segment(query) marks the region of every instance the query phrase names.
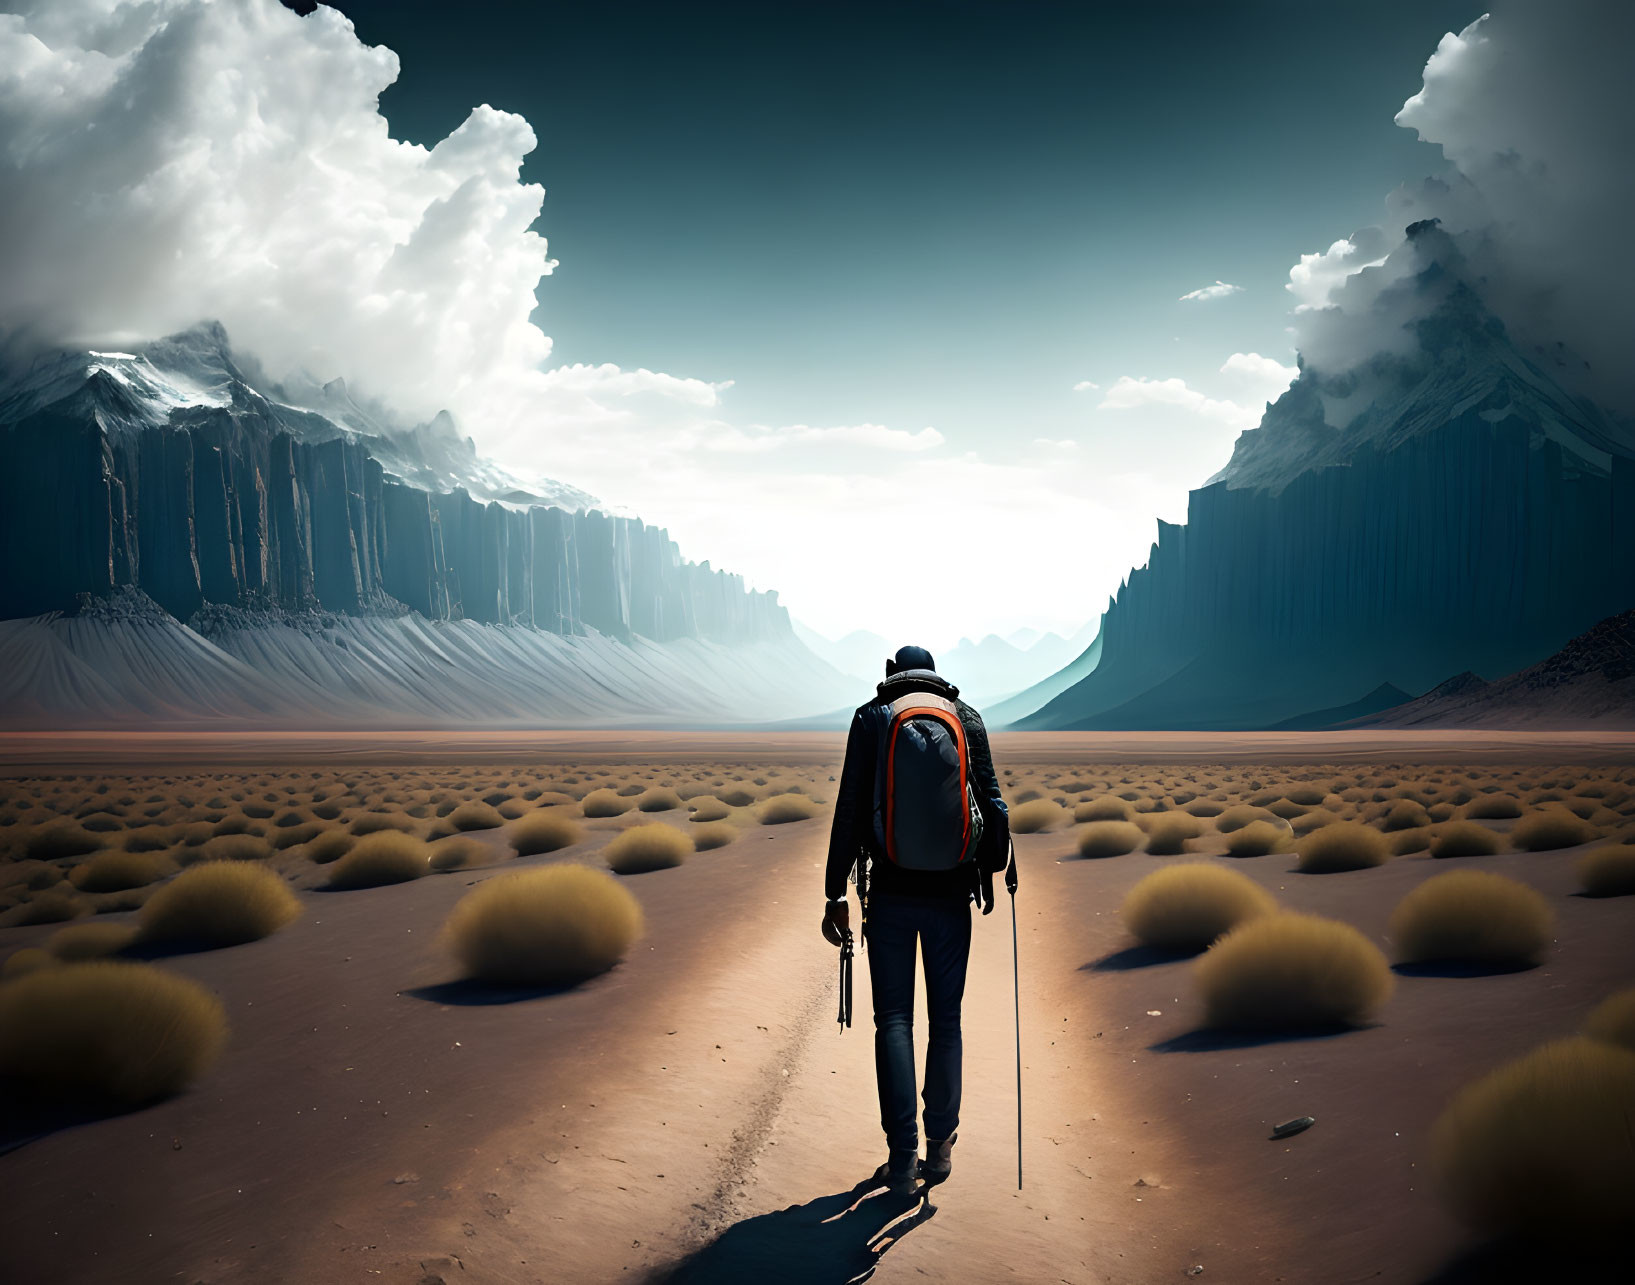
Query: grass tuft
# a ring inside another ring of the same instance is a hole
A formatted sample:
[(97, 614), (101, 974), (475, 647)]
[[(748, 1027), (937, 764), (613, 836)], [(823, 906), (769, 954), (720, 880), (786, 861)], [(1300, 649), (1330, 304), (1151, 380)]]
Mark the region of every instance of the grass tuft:
[(1050, 800), (1036, 799), (1016, 804), (1009, 811), (1009, 829), (1016, 833), (1033, 833), (1047, 831), (1062, 823), (1067, 814), (1064, 809)]
[(737, 832), (732, 825), (717, 822), (703, 824), (690, 833), (697, 851), (713, 850), (730, 844), (737, 836)]
[(486, 803), (478, 802), (468, 802), (456, 807), (448, 816), (448, 822), (458, 831), (470, 831), (497, 828), (504, 825), (506, 818), (494, 807)]
[(1630, 1120), (1635, 1119), (1635, 1052), (1591, 1039), (1575, 1038), (1548, 1044), (1470, 1084), (1457, 1093), (1431, 1132), (1433, 1170), (1451, 1207), (1460, 1218), (1481, 1231), (1559, 1246), (1581, 1242), (1598, 1245), (1620, 1241), (1635, 1222), (1635, 1181), (1631, 1180)]
[(1523, 817), (1510, 831), (1509, 838), (1518, 850), (1534, 852), (1555, 850), (1580, 845), (1599, 837), (1599, 832), (1593, 825), (1563, 808), (1550, 807), (1538, 810)]
[(176, 870), (176, 864), (161, 853), (141, 853), (104, 850), (74, 868), (69, 877), (74, 886), (82, 891), (95, 894), (122, 891), (151, 884)]
[(1587, 853), (1576, 862), (1575, 869), (1582, 890), (1587, 896), (1596, 897), (1622, 896), (1635, 894), (1635, 848), (1624, 846), (1597, 848)]
[(1432, 876), (1402, 898), (1391, 917), (1388, 932), (1403, 962), (1462, 961), (1500, 966), (1519, 966), (1539, 962), (1549, 946), (1555, 918), (1546, 900), (1532, 888), (1516, 880), (1490, 872), (1465, 869)]
[(610, 789), (603, 788), (591, 791), (581, 801), (581, 812), (587, 818), (602, 818), (619, 816), (630, 810), (631, 801)]
[(1442, 825), (1436, 832), (1429, 845), (1430, 855), (1434, 858), (1450, 858), (1493, 855), (1499, 851), (1501, 844), (1499, 836), (1488, 828), (1472, 821), (1454, 821)]
[(538, 810), (525, 815), (512, 824), (507, 836), (518, 856), (537, 855), (561, 850), (582, 841), (585, 833), (574, 819), (559, 811)]
[(1594, 1009), (1586, 1020), (1583, 1031), (1588, 1037), (1635, 1051), (1635, 986), (1613, 994)]
[(605, 857), (609, 866), (618, 874), (633, 874), (679, 866), (695, 848), (690, 835), (663, 822), (631, 827), (621, 832), (605, 848)]
[(1183, 811), (1172, 811), (1158, 816), (1148, 825), (1145, 849), (1151, 855), (1175, 855), (1184, 852), (1188, 841), (1197, 837), (1201, 833), (1202, 825), (1198, 819)]
[(1142, 844), (1144, 836), (1140, 828), (1131, 822), (1122, 820), (1102, 820), (1090, 822), (1079, 829), (1076, 839), (1078, 856), (1085, 858), (1103, 858), (1131, 853)]
[(1234, 857), (1253, 857), (1287, 851), (1292, 835), (1292, 830), (1267, 820), (1255, 820), (1231, 831), (1225, 835), (1225, 845), (1228, 853)]
[(443, 938), (471, 977), (494, 984), (545, 985), (572, 983), (606, 971), (619, 962), (642, 931), (643, 919), (638, 901), (609, 875), (578, 864), (562, 863), (492, 878), (461, 898), (445, 923)]
[(383, 831), (360, 838), (348, 852), (332, 866), (327, 886), (333, 889), (351, 890), (406, 882), (420, 877), (429, 872), (430, 849), (425, 841), (397, 831)]
[(228, 1036), (222, 1002), (198, 983), (149, 965), (129, 962), (97, 961), (44, 969), (0, 985), (0, 1072), (48, 1092), (69, 1094), (122, 1106), (133, 1106), (175, 1094), (205, 1072), (217, 1060)]
[(143, 940), (193, 943), (210, 947), (228, 946), (259, 939), (279, 930), (299, 914), (300, 902), (274, 870), (259, 863), (217, 861), (192, 866), (155, 892), (142, 908), (139, 921)]
[(768, 797), (756, 810), (756, 817), (762, 825), (782, 824), (811, 818), (818, 813), (818, 806), (809, 798), (799, 793), (786, 793)]
[(1119, 912), (1127, 929), (1143, 944), (1167, 950), (1194, 951), (1203, 949), (1238, 924), (1277, 910), (1276, 901), (1251, 879), (1240, 873), (1204, 861), (1170, 865), (1143, 877), (1127, 895)]
[(1383, 865), (1391, 854), (1389, 841), (1385, 835), (1369, 826), (1358, 822), (1337, 822), (1314, 831), (1301, 840), (1296, 868), (1305, 873), (1330, 873), (1358, 870)]
[(1368, 1020), (1394, 989), (1394, 979), (1386, 959), (1376, 946), (1352, 926), (1335, 920), (1294, 913), (1281, 913), (1249, 919), (1222, 936), (1195, 965), (1195, 977), (1203, 998), (1208, 1026), (1240, 1029), (1288, 1029), (1360, 1024)]

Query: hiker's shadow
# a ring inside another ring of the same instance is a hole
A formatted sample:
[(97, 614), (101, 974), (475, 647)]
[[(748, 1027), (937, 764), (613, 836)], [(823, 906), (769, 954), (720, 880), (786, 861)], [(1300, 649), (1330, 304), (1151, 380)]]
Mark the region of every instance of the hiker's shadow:
[(653, 1279), (668, 1285), (778, 1281), (781, 1285), (852, 1285), (869, 1279), (882, 1256), (907, 1233), (931, 1218), (936, 1210), (923, 1195), (896, 1196), (869, 1180), (848, 1190), (736, 1223), (714, 1241)]

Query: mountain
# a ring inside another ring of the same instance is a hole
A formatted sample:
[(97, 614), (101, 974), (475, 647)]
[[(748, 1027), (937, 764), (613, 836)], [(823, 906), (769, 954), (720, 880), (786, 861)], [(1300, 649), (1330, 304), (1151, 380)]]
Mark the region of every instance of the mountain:
[(831, 640), (799, 622), (793, 622), (794, 631), (803, 644), (835, 669), (859, 682), (872, 686), (884, 677), (884, 660), (896, 652), (897, 645), (890, 643), (882, 636), (863, 630), (855, 630), (837, 641)]
[(1347, 726), (1388, 728), (1433, 727), (1528, 728), (1543, 730), (1635, 728), (1635, 609), (1601, 621), (1543, 661), (1490, 683), (1471, 673), (1457, 675), (1418, 698), (1353, 721)]
[[(5, 687), (0, 721), (50, 725), (53, 708), (69, 719), (117, 719), (120, 710), (150, 709), (152, 717), (269, 720), (309, 708), (327, 719), (596, 720), (595, 706), (556, 697), (585, 682), (615, 721), (713, 710), (712, 721), (791, 716), (836, 706), (848, 691), (842, 677), (796, 641), (775, 593), (748, 590), (741, 578), (683, 559), (664, 530), (596, 508), (590, 496), (556, 482), (515, 477), (481, 459), (445, 414), (407, 429), (351, 397), (344, 385), (275, 385), (233, 352), (220, 326), (208, 324), (133, 351), (49, 353), (0, 387), (0, 557), (0, 620), (33, 620), (3, 633), (9, 658), (47, 676), (35, 693)], [(712, 650), (757, 649), (782, 657), (783, 680), (754, 698)], [(177, 681), (146, 695), (126, 671), (138, 650)], [(440, 682), (468, 697), (439, 704), (429, 690)], [(233, 700), (188, 678), (215, 673)], [(497, 699), (506, 684), (528, 692), (532, 703)], [(222, 658), (261, 667), (258, 686)], [(648, 644), (671, 647), (677, 665), (658, 661)], [(553, 679), (548, 692), (529, 680), (529, 665)], [(390, 681), (372, 685), (360, 677), (373, 663)]]
[(1064, 668), (1090, 640), (1082, 629), (1070, 640), (1055, 632), (1018, 631), (1025, 644), (991, 634), (977, 642), (965, 637), (945, 656), (938, 656), (939, 670), (959, 686), (963, 697), (982, 707), (1001, 702)]
[(1379, 355), (1340, 377), (1305, 369), (1257, 426), (1241, 435), (1226, 469), (1190, 496), (1185, 524), (1162, 523), (1146, 564), (1132, 572), (1103, 617), (1098, 663), (1017, 722), (1023, 728), (1228, 729), (1269, 727), (1312, 711), (1341, 707), (1387, 682), (1406, 692), (1425, 691), (1451, 672), (1508, 673), (1554, 652), (1570, 638), (1635, 601), (1635, 427), (1565, 391), (1572, 359), (1562, 351), (1519, 351), (1461, 276), (1448, 239), (1433, 225), (1412, 227), (1424, 268), (1403, 287), (1415, 293), (1410, 353)]

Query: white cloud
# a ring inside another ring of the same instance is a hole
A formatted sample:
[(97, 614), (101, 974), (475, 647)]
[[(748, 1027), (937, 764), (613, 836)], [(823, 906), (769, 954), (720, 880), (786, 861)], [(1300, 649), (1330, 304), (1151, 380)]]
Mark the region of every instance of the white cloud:
[(865, 450), (898, 453), (922, 452), (942, 445), (945, 439), (937, 429), (928, 425), (915, 433), (870, 423), (823, 427), (795, 425), (772, 428), (756, 424), (744, 429), (723, 425), (714, 437), (702, 443), (708, 449), (729, 452), (763, 453), (790, 446), (857, 447)]
[[(1308, 364), (1319, 371), (1348, 371), (1378, 351), (1411, 351), (1416, 341), (1404, 328), (1422, 307), (1408, 291), (1391, 287), (1426, 268), (1430, 255), (1457, 269), (1523, 345), (1564, 346), (1583, 362), (1562, 364), (1559, 374), (1619, 411), (1635, 411), (1635, 368), (1627, 360), (1628, 336), (1635, 332), (1635, 239), (1627, 235), (1628, 211), (1635, 206), (1635, 167), (1630, 164), (1635, 83), (1628, 70), (1629, 49), (1635, 46), (1635, 6), (1622, 0), (1553, 0), (1550, 4), (1508, 3), (1441, 40), (1425, 66), (1422, 89), (1405, 102), (1395, 121), (1441, 149), (1453, 171), (1400, 189), (1386, 201), (1393, 223), (1367, 248), (1341, 241), (1322, 254), (1304, 256), (1291, 272), (1298, 345)], [(1441, 233), (1420, 245), (1404, 241), (1405, 224), (1435, 218)]]
[(104, 0), (35, 0), (0, 18), (0, 155), (7, 167), (7, 196), (0, 209), (0, 338), (13, 349), (61, 342), (108, 346), (172, 332), (212, 317), (277, 375), (303, 368), (323, 380), (337, 375), (415, 419), (448, 405), (470, 422), (489, 414), (498, 395), (511, 414), (540, 392), (536, 368), (550, 357), (551, 340), (529, 321), (538, 282), (554, 266), (534, 225), (544, 189), (518, 181), (522, 158), (535, 147), (535, 134), (523, 118), (482, 105), (433, 149), (392, 140), (377, 99), (399, 72), (394, 52), (361, 44), (341, 12), (323, 5), (304, 19), (271, 0), (167, 0), (115, 6)]
[(1274, 401), (1285, 391), (1299, 373), (1296, 366), (1283, 364), (1254, 352), (1231, 354), (1219, 369), (1251, 405), (1261, 405)]
[(1284, 287), (1298, 299), (1296, 312), (1330, 305), (1332, 291), (1349, 277), (1365, 268), (1382, 262), (1394, 244), (1379, 227), (1369, 226), (1335, 242), (1325, 251), (1301, 255), (1300, 260), (1290, 271), (1290, 280)]
[(1101, 389), (1102, 385), (1096, 382), (1088, 380), (1084, 380), (1078, 382), (1073, 385), (1073, 391), (1078, 392), (1097, 390)]
[(1261, 410), (1231, 401), (1209, 397), (1180, 378), (1152, 379), (1142, 377), (1120, 376), (1098, 405), (1097, 410), (1125, 411), (1154, 406), (1174, 408), (1239, 429), (1253, 427), (1259, 422)]
[(1035, 437), (1032, 441), (1033, 445), (1056, 451), (1073, 451), (1079, 449), (1079, 443), (1071, 439), (1054, 439), (1043, 437)]
[(1180, 296), (1178, 301), (1205, 301), (1224, 297), (1243, 292), (1243, 287), (1225, 282), (1217, 279), (1214, 284), (1196, 289)]

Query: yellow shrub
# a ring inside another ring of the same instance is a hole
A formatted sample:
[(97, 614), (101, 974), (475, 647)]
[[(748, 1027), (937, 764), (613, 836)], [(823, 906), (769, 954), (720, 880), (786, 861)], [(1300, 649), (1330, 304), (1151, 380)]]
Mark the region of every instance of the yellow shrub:
[(660, 822), (632, 827), (621, 832), (605, 848), (605, 858), (612, 869), (619, 874), (632, 874), (679, 866), (694, 849), (691, 836), (676, 828)]
[(221, 1002), (196, 982), (142, 963), (96, 961), (40, 970), (0, 985), (0, 1072), (51, 1092), (67, 1091), (120, 1105), (136, 1105), (178, 1092), (214, 1064), (226, 1041), (227, 1027)]
[(161, 853), (104, 850), (75, 867), (70, 874), (70, 882), (81, 891), (92, 893), (114, 892), (144, 886), (165, 877), (176, 869), (175, 863)]
[(1591, 1039), (1577, 1038), (1550, 1043), (1472, 1083), (1457, 1093), (1434, 1127), (1431, 1140), (1434, 1173), (1456, 1215), (1481, 1231), (1533, 1240), (1552, 1247), (1621, 1242), (1635, 1223), (1635, 1183), (1632, 1179), (1630, 1128), (1635, 1116), (1635, 1052)]
[(1362, 1023), (1370, 1017), (1393, 991), (1394, 979), (1384, 955), (1356, 929), (1339, 921), (1295, 913), (1280, 913), (1249, 919), (1222, 936), (1195, 965), (1195, 975), (1210, 1026), (1246, 1029), (1276, 1029)]
[(100, 922), (72, 924), (53, 933), (46, 943), (45, 949), (61, 961), (79, 961), (99, 958), (118, 953), (136, 938), (137, 930), (128, 924)]
[(768, 797), (756, 810), (757, 819), (764, 825), (780, 824), (808, 819), (817, 814), (817, 805), (810, 799), (801, 794), (787, 793)]
[(1390, 855), (1389, 843), (1384, 834), (1364, 824), (1356, 822), (1338, 822), (1313, 832), (1300, 842), (1297, 869), (1309, 873), (1326, 873), (1350, 871), (1382, 865)]
[(1498, 852), (1501, 845), (1500, 837), (1486, 827), (1471, 821), (1456, 821), (1440, 825), (1431, 841), (1429, 849), (1432, 858), (1447, 858), (1488, 855)]
[(1171, 811), (1155, 817), (1147, 827), (1145, 848), (1148, 853), (1156, 855), (1174, 855), (1183, 852), (1188, 841), (1197, 837), (1201, 833), (1202, 825), (1198, 819), (1183, 811)]
[(1144, 876), (1126, 896), (1120, 911), (1125, 926), (1141, 943), (1165, 950), (1200, 950), (1242, 921), (1276, 911), (1276, 901), (1252, 880), (1238, 872), (1205, 862), (1175, 864)]
[(737, 832), (731, 825), (724, 823), (705, 823), (690, 833), (697, 851), (711, 850), (725, 846), (733, 841), (737, 836)]
[(492, 848), (478, 840), (462, 835), (455, 835), (430, 846), (429, 869), (438, 872), (446, 872), (492, 862), (497, 855)]
[(512, 824), (508, 833), (512, 845), (519, 856), (549, 853), (571, 846), (583, 840), (584, 832), (572, 818), (561, 812), (539, 810), (528, 814)]
[(338, 859), (352, 847), (355, 841), (354, 837), (345, 831), (337, 829), (332, 829), (319, 834), (307, 842), (303, 849), (304, 854), (316, 864), (328, 864)]
[(693, 822), (705, 823), (725, 820), (730, 814), (730, 809), (718, 799), (713, 797), (706, 797), (700, 799), (691, 811), (689, 820)]
[(1519, 850), (1536, 852), (1560, 849), (1579, 845), (1598, 837), (1599, 833), (1595, 827), (1563, 808), (1544, 808), (1524, 816), (1510, 831), (1510, 840)]
[(144, 940), (188, 942), (209, 946), (225, 946), (256, 940), (278, 930), (298, 915), (301, 903), (277, 874), (261, 863), (217, 861), (192, 866), (156, 892), (142, 908), (139, 921)]
[(46, 950), (34, 947), (25, 947), (10, 954), (0, 966), (0, 982), (22, 977), (31, 973), (59, 966), (60, 962), (55, 956)]
[(405, 882), (428, 874), (431, 853), (427, 843), (410, 835), (388, 830), (365, 836), (332, 866), (327, 886), (333, 889), (357, 889)]
[(1514, 819), (1523, 815), (1519, 801), (1504, 794), (1488, 794), (1476, 798), (1465, 806), (1464, 815), (1469, 818), (1484, 819)]
[(1244, 804), (1240, 804), (1229, 808), (1219, 814), (1216, 819), (1216, 828), (1219, 833), (1227, 834), (1257, 822), (1272, 823), (1276, 820), (1275, 816), (1265, 809)]
[(622, 797), (614, 791), (605, 788), (591, 791), (581, 802), (581, 811), (586, 818), (599, 818), (619, 816), (628, 811), (631, 805), (629, 799)]
[(446, 923), (443, 937), (472, 978), (499, 984), (563, 984), (596, 975), (619, 962), (642, 931), (642, 912), (635, 898), (608, 875), (577, 864), (561, 863), (489, 879), (457, 902)]
[(1466, 869), (1432, 876), (1402, 898), (1392, 915), (1388, 932), (1403, 962), (1455, 960), (1501, 965), (1537, 962), (1548, 948), (1555, 920), (1547, 901), (1529, 886), (1499, 874)]
[(1092, 821), (1079, 829), (1076, 839), (1076, 847), (1080, 858), (1100, 858), (1126, 854), (1134, 851), (1142, 843), (1144, 836), (1140, 828), (1131, 822), (1119, 820)]
[(457, 830), (466, 831), (497, 828), (505, 824), (505, 818), (491, 805), (479, 802), (470, 802), (458, 806), (448, 817), (449, 822)]
[(1016, 833), (1030, 833), (1046, 831), (1060, 824), (1067, 815), (1064, 809), (1049, 800), (1037, 799), (1019, 803), (1009, 810), (1009, 829)]
[(1130, 820), (1133, 810), (1129, 803), (1114, 796), (1109, 795), (1077, 804), (1073, 813), (1073, 820), (1077, 823), (1097, 821), (1125, 821)]
[(1252, 857), (1287, 851), (1292, 831), (1270, 821), (1256, 820), (1228, 832), (1225, 837), (1225, 845), (1228, 853), (1235, 857)]
[(636, 806), (639, 811), (649, 813), (669, 811), (680, 807), (682, 802), (679, 795), (674, 790), (665, 788), (654, 788), (644, 792), (636, 799)]
[(93, 833), (72, 822), (58, 821), (38, 828), (29, 833), (24, 840), (23, 851), (27, 857), (38, 860), (52, 860), (83, 855), (96, 851), (104, 846), (104, 837)]
[(1616, 993), (1597, 1006), (1585, 1021), (1584, 1034), (1591, 1038), (1614, 1044), (1635, 1051), (1635, 986)]
[(1585, 895), (1595, 897), (1621, 896), (1635, 894), (1635, 848), (1620, 846), (1595, 849), (1581, 857), (1574, 867)]

